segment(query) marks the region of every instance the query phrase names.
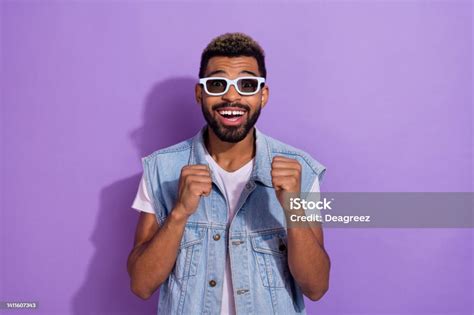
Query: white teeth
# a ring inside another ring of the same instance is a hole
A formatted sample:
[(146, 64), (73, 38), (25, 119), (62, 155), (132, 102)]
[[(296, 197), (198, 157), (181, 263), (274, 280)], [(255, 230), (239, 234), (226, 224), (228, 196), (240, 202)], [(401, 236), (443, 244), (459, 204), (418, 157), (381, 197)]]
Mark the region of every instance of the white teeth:
[(227, 110), (223, 110), (218, 112), (220, 113), (218, 114), (225, 115), (241, 116), (246, 112), (242, 111), (233, 111)]

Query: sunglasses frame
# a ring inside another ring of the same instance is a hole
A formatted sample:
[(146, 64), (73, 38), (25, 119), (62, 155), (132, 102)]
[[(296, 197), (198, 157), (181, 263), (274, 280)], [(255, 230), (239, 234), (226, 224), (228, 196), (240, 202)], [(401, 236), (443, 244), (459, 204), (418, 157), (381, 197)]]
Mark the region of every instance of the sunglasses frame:
[[(265, 84), (265, 78), (261, 77), (250, 76), (247, 76), (243, 77), (239, 77), (235, 79), (230, 79), (223, 77), (212, 77), (200, 78), (199, 83), (203, 85), (205, 91), (208, 95), (215, 96), (221, 96), (227, 93), (232, 85), (234, 86), (236, 90), (240, 95), (247, 96), (254, 95), (258, 93), (261, 89), (263, 87), (261, 83)], [(258, 85), (256, 91), (254, 92), (244, 92), (239, 89), (237, 82), (243, 79), (255, 79), (258, 81)], [(223, 92), (215, 93), (210, 92), (207, 88), (207, 84), (206, 84), (208, 80), (214, 80), (216, 79), (220, 79), (226, 81), (226, 87), (224, 91)]]

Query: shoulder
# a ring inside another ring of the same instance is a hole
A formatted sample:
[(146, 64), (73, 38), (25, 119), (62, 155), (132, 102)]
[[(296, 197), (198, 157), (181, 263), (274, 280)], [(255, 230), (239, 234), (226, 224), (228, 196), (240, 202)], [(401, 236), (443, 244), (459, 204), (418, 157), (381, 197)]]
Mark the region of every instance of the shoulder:
[(313, 172), (321, 183), (323, 175), (326, 171), (326, 167), (307, 152), (291, 145), (283, 142), (265, 134), (260, 133), (265, 139), (267, 143), (269, 152), (271, 155), (272, 160), (274, 156), (281, 155), (286, 157), (295, 159), (299, 161), (303, 169), (309, 170)]
[(170, 146), (163, 148), (159, 149), (144, 157), (142, 157), (143, 162), (161, 161), (165, 161), (169, 159), (174, 160), (180, 159), (180, 157), (184, 158), (188, 158), (191, 148), (192, 138), (190, 138)]
[(173, 154), (185, 151), (189, 151), (191, 148), (191, 146), (193, 138), (189, 138), (173, 145), (163, 148), (157, 150), (146, 156), (146, 158), (150, 158), (156, 156)]
[(319, 173), (326, 169), (326, 167), (314, 158), (307, 152), (293, 146), (289, 144), (283, 142), (267, 135), (263, 135), (266, 139), (270, 153), (272, 154), (272, 157), (278, 155), (282, 155), (291, 158), (296, 158), (302, 161), (304, 165), (302, 166), (307, 166), (313, 170), (317, 173)]

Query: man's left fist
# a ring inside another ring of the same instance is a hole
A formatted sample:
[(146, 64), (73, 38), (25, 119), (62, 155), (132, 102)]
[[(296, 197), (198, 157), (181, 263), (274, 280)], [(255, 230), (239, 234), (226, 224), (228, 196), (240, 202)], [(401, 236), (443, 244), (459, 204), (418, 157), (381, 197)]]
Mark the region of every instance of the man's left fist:
[(291, 193), (299, 193), (301, 185), (301, 172), (302, 168), (300, 164), (297, 160), (280, 156), (275, 156), (272, 161), (272, 167), (271, 171), (272, 183), (274, 187), (277, 197), (281, 205), (284, 207), (284, 192)]

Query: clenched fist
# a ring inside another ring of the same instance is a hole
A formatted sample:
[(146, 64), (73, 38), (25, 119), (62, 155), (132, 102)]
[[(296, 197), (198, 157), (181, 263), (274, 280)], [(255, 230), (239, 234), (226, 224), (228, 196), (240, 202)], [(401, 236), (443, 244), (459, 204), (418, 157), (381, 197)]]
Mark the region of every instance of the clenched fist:
[(283, 208), (286, 208), (285, 205), (288, 201), (285, 197), (284, 193), (290, 193), (299, 194), (301, 187), (301, 172), (302, 168), (300, 164), (297, 160), (280, 156), (275, 156), (272, 161), (272, 167), (271, 172), (272, 182), (278, 199)]
[(210, 194), (212, 186), (212, 180), (210, 174), (209, 166), (200, 164), (201, 165), (188, 165), (183, 167), (181, 171), (179, 182), (178, 200), (175, 209), (181, 212), (188, 217), (194, 213), (198, 206), (201, 196), (207, 196)]

